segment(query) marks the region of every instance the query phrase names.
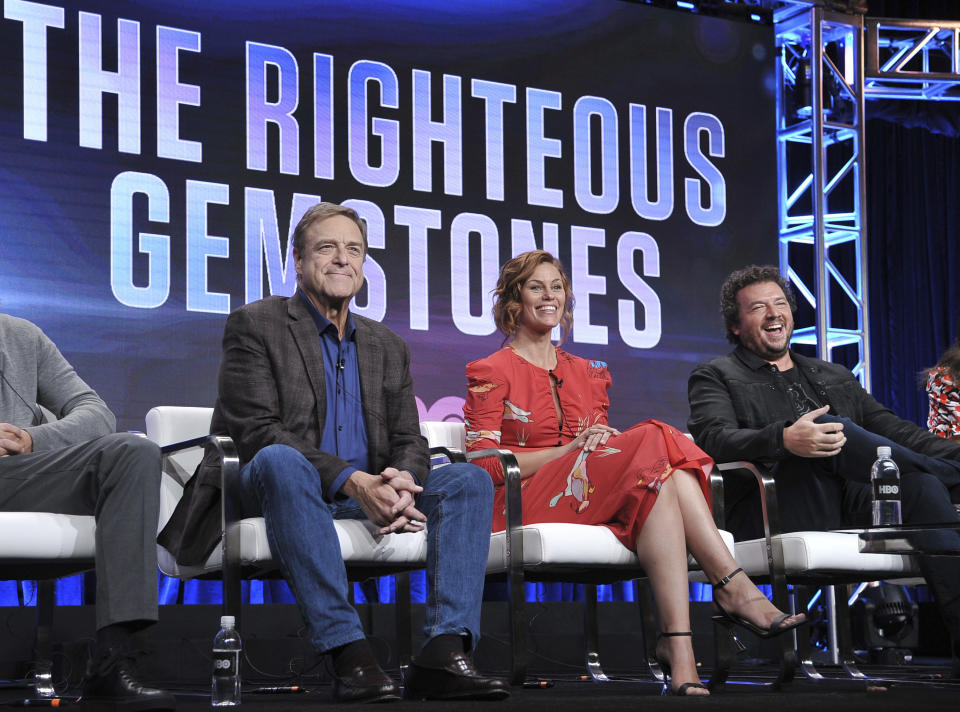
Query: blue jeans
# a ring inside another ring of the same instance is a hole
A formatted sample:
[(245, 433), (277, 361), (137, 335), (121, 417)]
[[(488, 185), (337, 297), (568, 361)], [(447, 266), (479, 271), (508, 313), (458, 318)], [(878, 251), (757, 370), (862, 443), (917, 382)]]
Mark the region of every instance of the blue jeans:
[[(270, 548), (293, 592), (307, 627), (309, 641), (319, 653), (366, 637), (354, 607), (348, 601), (348, 583), (333, 520), (366, 518), (358, 503), (350, 498), (329, 502), (324, 501), (318, 472), (300, 452), (286, 445), (271, 445), (259, 451), (241, 470), (243, 517), (264, 516)], [(427, 641), (440, 634), (467, 636), (473, 648), (479, 639), (482, 593), (491, 529), (493, 489), (489, 475), (478, 466), (454, 462), (431, 471), (415, 505), (427, 516), (427, 569), (428, 591), (424, 634)]]

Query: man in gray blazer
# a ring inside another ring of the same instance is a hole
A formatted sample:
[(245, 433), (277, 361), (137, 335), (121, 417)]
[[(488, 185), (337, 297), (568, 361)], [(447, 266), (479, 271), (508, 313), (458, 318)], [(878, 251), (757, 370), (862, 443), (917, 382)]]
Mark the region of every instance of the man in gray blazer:
[[(314, 649), (332, 656), (335, 678), (333, 693), (338, 702), (399, 699), (398, 686), (379, 667), (347, 596), (348, 584), (333, 521), (338, 518), (368, 518), (384, 533), (427, 530), (429, 589), (426, 610), (425, 645), (407, 673), (405, 690), (408, 697), (500, 699), (509, 695), (504, 680), (482, 676), (469, 657), (479, 638), (480, 608), (491, 525), (492, 483), (482, 468), (458, 462), (429, 471), (429, 451), (419, 431), (407, 345), (384, 325), (349, 312), (349, 303), (362, 286), (367, 244), (365, 223), (350, 208), (324, 202), (308, 210), (292, 236), (299, 291), (291, 298), (269, 297), (232, 312), (225, 327), (218, 397), (212, 423), (212, 432), (229, 434), (236, 442), (242, 462), (244, 516), (264, 515), (269, 543), (297, 600)], [(202, 464), (160, 540), (184, 563), (202, 562), (219, 540), (217, 472)]]
[[(176, 705), (171, 694), (139, 684), (131, 656), (132, 635), (157, 620), (157, 560), (154, 540), (158, 518), (161, 463), (159, 448), (149, 440), (128, 433), (114, 434), (115, 418), (101, 398), (77, 374), (50, 339), (34, 323), (0, 313), (0, 512), (30, 511), (96, 516), (95, 550), (97, 635), (83, 687), (83, 699), (105, 706), (130, 710), (171, 709)], [(48, 423), (41, 405), (56, 417)]]

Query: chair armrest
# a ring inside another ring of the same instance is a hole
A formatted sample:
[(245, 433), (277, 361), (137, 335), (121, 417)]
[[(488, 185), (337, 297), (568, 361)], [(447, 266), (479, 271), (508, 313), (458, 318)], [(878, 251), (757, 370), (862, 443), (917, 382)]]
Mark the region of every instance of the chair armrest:
[(214, 447), (221, 465), (221, 516), (222, 538), (222, 563), (224, 611), (235, 616), (239, 622), (240, 606), (240, 582), (241, 578), (240, 555), (240, 531), (239, 524), (241, 509), (240, 501), (239, 458), (234, 441), (229, 436), (211, 435), (206, 438), (208, 444)]
[(711, 496), (711, 503), (714, 522), (717, 528), (721, 530), (725, 529), (725, 516), (724, 485), (723, 474), (719, 467), (715, 466), (711, 470), (709, 476), (709, 481)]
[(205, 445), (211, 436), (207, 435), (203, 435), (198, 437), (179, 442), (161, 446), (161, 453), (165, 455), (194, 447)]
[(716, 463), (716, 469), (723, 473), (734, 472), (738, 470), (746, 470), (753, 475), (761, 491), (761, 501), (764, 529), (766, 538), (782, 533), (775, 477), (769, 469), (761, 465), (746, 461), (734, 461), (736, 462)]
[(430, 455), (435, 455), (439, 454), (447, 456), (451, 462), (463, 462), (467, 461), (467, 458), (461, 450), (447, 447), (445, 446), (432, 446), (429, 450)]
[(517, 573), (522, 573), (523, 559), (522, 522), (521, 473), (515, 455), (509, 450), (493, 448), (477, 450), (465, 453), (460, 450), (443, 446), (434, 446), (429, 449), (431, 454), (444, 454), (453, 462), (467, 462), (486, 457), (498, 457), (505, 477), (506, 510), (505, 542), (508, 565), (508, 576), (515, 577)]
[(222, 524), (225, 535), (231, 527), (239, 521), (241, 508), (240, 502), (239, 457), (233, 440), (229, 436), (209, 435), (206, 441), (216, 449), (221, 466), (222, 518)]
[(790, 609), (786, 585), (786, 566), (781, 539), (777, 535), (782, 533), (779, 507), (776, 490), (776, 481), (773, 472), (764, 466), (746, 461), (717, 463), (716, 469), (723, 473), (745, 470), (753, 475), (761, 491), (761, 501), (769, 577), (774, 596), (774, 604), (785, 611)]
[(522, 530), (523, 523), (522, 492), (521, 487), (522, 479), (519, 465), (514, 454), (510, 450), (492, 448), (468, 452), (466, 458), (468, 462), (480, 458), (494, 456), (500, 460), (505, 480), (505, 514), (506, 518), (505, 537), (505, 544), (508, 569), (507, 574), (511, 581), (519, 582), (522, 587), (522, 575), (524, 558)]
[(512, 528), (519, 529), (522, 525), (521, 475), (519, 465), (514, 454), (510, 450), (492, 448), (467, 452), (466, 461), (470, 462), (476, 459), (493, 456), (499, 459), (504, 474), (506, 493), (506, 516), (509, 546), (509, 533)]
[(214, 449), (221, 468), (221, 519), (222, 559), (224, 586), (225, 610), (239, 611), (239, 598), (231, 593), (235, 590), (239, 593), (240, 569), (240, 548), (238, 523), (241, 511), (239, 477), (239, 458), (234, 441), (230, 437), (221, 435), (205, 435), (160, 447), (162, 454), (167, 455), (202, 445)]
[(162, 476), (173, 480), (182, 489), (194, 474), (196, 463), (193, 462), (192, 457), (183, 460), (179, 459), (179, 454), (189, 450), (200, 449), (204, 446), (210, 436), (205, 435), (182, 441), (160, 446), (162, 461)]

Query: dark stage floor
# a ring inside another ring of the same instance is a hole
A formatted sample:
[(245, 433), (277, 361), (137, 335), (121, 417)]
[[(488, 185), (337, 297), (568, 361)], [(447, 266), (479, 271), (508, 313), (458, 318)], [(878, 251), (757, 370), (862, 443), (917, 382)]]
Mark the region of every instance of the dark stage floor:
[[(949, 671), (944, 665), (912, 665), (885, 668), (874, 666), (863, 668), (875, 680), (869, 683), (830, 679), (818, 682), (800, 678), (779, 691), (768, 686), (775, 672), (772, 666), (752, 665), (736, 668), (732, 682), (709, 698), (690, 701), (660, 696), (659, 684), (637, 680), (617, 680), (600, 684), (568, 677), (551, 678), (547, 686), (536, 689), (514, 689), (509, 700), (497, 702), (400, 702), (389, 705), (389, 709), (440, 712), (479, 710), (507, 712), (562, 712), (578, 710), (621, 712), (637, 709), (662, 709), (666, 706), (695, 705), (697, 709), (722, 709), (746, 712), (787, 712), (796, 711), (893, 712), (960, 709), (960, 682), (943, 679)], [(249, 691), (255, 684), (247, 685), (241, 708), (250, 712), (305, 712), (307, 708), (338, 709), (356, 709), (357, 705), (338, 705), (331, 702), (329, 685), (317, 683), (305, 686), (309, 691), (304, 694), (255, 694)], [(168, 687), (176, 693), (179, 710), (198, 712), (209, 707), (208, 689), (181, 685)], [(0, 707), (24, 698), (23, 692), (8, 687), (0, 689)], [(98, 712), (81, 704), (78, 708)], [(839, 674), (836, 669), (827, 669), (830, 674)]]
[[(816, 683), (800, 676), (779, 692), (769, 687), (777, 672), (766, 642), (745, 638), (751, 649), (736, 661), (727, 686), (707, 699), (689, 700), (660, 696), (660, 685), (642, 676), (637, 659), (638, 630), (635, 604), (606, 603), (600, 607), (600, 657), (608, 674), (630, 679), (598, 684), (579, 678), (583, 670), (582, 605), (575, 603), (531, 605), (529, 680), (548, 679), (550, 686), (537, 689), (513, 689), (510, 699), (500, 702), (401, 702), (386, 706), (391, 709), (436, 712), (483, 709), (492, 712), (571, 712), (579, 710), (621, 712), (678, 705), (743, 712), (829, 712), (919, 712), (944, 709), (960, 712), (960, 680), (951, 680), (948, 659), (916, 656), (909, 663), (894, 667), (863, 664), (860, 669), (874, 679), (888, 681), (887, 689), (869, 690), (866, 682), (844, 679), (839, 667), (819, 667), (830, 679)], [(356, 706), (332, 704), (327, 659), (313, 654), (302, 635), (302, 623), (294, 606), (274, 605), (245, 609), (244, 694), (242, 710), (257, 712), (304, 712), (308, 709), (339, 709)], [(172, 606), (161, 609), (162, 622), (147, 635), (139, 665), (144, 680), (175, 692), (181, 711), (196, 712), (209, 708), (210, 646), (220, 608), (212, 606)], [(59, 641), (54, 660), (54, 678), (63, 695), (78, 694), (93, 623), (93, 606), (59, 608), (55, 614), (54, 640)], [(28, 670), (12, 661), (30, 660), (35, 613), (27, 607), (0, 611), (0, 703), (0, 709), (28, 696), (28, 690), (3, 684), (3, 678), (28, 674)], [(502, 673), (510, 665), (510, 649), (503, 604), (486, 604), (484, 634), (475, 657), (481, 670)], [(394, 675), (397, 668), (391, 605), (360, 607), (370, 638), (387, 671)], [(702, 678), (710, 678), (712, 639), (707, 604), (693, 604), (695, 647), (704, 663)], [(256, 686), (303, 685), (308, 694), (251, 694)], [(77, 712), (102, 712), (82, 704)]]

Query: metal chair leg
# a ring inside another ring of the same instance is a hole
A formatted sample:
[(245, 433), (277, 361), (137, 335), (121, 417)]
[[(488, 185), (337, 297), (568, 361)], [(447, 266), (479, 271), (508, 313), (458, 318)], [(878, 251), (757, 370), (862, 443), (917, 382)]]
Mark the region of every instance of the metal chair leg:
[(850, 677), (857, 680), (865, 680), (869, 678), (857, 668), (853, 649), (851, 623), (846, 591), (842, 586), (835, 596), (835, 604), (837, 631), (837, 645), (840, 664)]
[(511, 685), (522, 685), (525, 679), (528, 661), (527, 623), (525, 605), (525, 591), (522, 567), (517, 575), (509, 577), (508, 581), (509, 599), (509, 622), (511, 641)]
[(655, 607), (649, 579), (643, 578), (635, 581), (635, 597), (640, 610), (641, 620), (641, 630), (643, 638), (643, 649), (648, 668), (653, 678), (660, 682), (665, 682), (665, 676), (656, 657), (656, 644), (658, 628), (657, 620), (654, 614)]
[(594, 682), (609, 682), (609, 679), (601, 667), (598, 650), (599, 646), (597, 586), (593, 584), (584, 584), (584, 621), (585, 659), (587, 671)]
[(35, 654), (34, 693), (38, 698), (51, 698), (55, 696), (52, 671), (52, 637), (53, 617), (55, 601), (55, 580), (49, 579), (37, 581), (37, 618), (34, 656)]
[[(824, 679), (822, 674), (817, 669), (812, 660), (813, 650), (810, 640), (810, 634), (809, 629), (799, 630), (793, 632), (796, 636), (796, 647), (799, 667), (806, 678), (819, 681)], [(797, 613), (809, 613), (807, 603), (811, 598), (812, 587), (802, 586), (794, 586), (794, 599), (797, 603)], [(832, 595), (833, 586), (823, 588), (821, 596), (828, 597)]]
[(410, 577), (409, 573), (395, 574), (396, 586), (396, 629), (398, 661), (402, 680), (404, 679), (412, 657), (412, 623)]

